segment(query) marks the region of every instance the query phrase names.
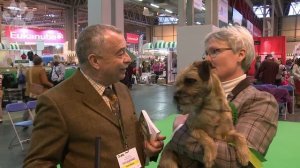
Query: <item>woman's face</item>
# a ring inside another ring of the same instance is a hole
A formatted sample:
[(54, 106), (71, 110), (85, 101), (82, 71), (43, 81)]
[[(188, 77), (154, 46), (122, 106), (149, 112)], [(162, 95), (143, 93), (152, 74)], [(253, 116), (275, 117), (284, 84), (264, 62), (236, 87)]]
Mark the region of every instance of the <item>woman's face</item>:
[(233, 52), (231, 47), (225, 41), (221, 41), (213, 39), (212, 39), (210, 40), (209, 40), (206, 46), (206, 59), (211, 61), (212, 64), (216, 73), (222, 82), (234, 79), (244, 74), (244, 72), (242, 68), (242, 61), (244, 60), (245, 56), (245, 50), (241, 50), (236, 53)]

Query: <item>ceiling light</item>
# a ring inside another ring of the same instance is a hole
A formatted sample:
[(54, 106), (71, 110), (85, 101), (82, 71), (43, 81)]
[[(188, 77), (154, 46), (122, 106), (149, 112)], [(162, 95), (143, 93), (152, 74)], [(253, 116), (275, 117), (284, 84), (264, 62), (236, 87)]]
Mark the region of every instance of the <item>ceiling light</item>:
[(174, 13), (170, 10), (166, 9), (164, 10), (169, 13)]
[(155, 4), (150, 3), (152, 4), (150, 4), (152, 7), (159, 8), (159, 6)]

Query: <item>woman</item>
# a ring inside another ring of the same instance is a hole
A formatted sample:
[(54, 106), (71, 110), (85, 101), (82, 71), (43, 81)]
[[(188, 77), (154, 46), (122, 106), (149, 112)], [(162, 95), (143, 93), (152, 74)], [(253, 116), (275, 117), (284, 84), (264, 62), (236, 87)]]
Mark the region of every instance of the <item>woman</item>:
[(53, 60), (53, 65), (50, 73), (51, 77), (51, 82), (55, 85), (57, 85), (64, 80), (65, 72), (65, 66), (61, 63), (61, 59), (59, 55), (54, 55)]
[[(205, 42), (205, 46), (207, 59), (211, 61), (215, 71), (222, 83), (227, 98), (233, 105), (236, 109), (237, 115), (237, 120), (235, 126), (237, 131), (245, 135), (249, 147), (252, 148), (260, 154), (265, 155), (270, 144), (276, 133), (277, 128), (278, 110), (278, 106), (276, 101), (272, 95), (266, 92), (262, 92), (255, 89), (248, 80), (245, 73), (249, 68), (254, 57), (254, 44), (252, 36), (248, 31), (248, 30), (240, 26), (231, 26), (222, 28), (207, 35)], [(201, 145), (196, 143), (198, 142), (187, 133), (187, 128), (184, 122), (187, 116), (182, 116), (177, 117), (174, 123), (175, 130), (177, 129), (171, 142), (172, 146), (178, 153), (187, 155), (189, 158), (199, 161), (194, 164), (196, 165), (203, 161), (203, 151)], [(215, 167), (241, 167), (237, 159), (235, 150), (233, 146), (222, 140), (215, 140), (218, 154), (215, 163)], [(176, 127), (183, 124), (181, 128)]]
[(36, 84), (40, 85), (43, 87), (43, 91), (45, 91), (54, 86), (53, 85), (50, 81), (49, 83), (46, 72), (43, 66), (42, 65), (42, 61), (41, 57), (37, 56), (36, 55), (33, 59), (33, 62), (34, 66), (30, 68), (26, 71), (26, 87), (25, 96), (29, 98), (30, 99), (36, 99), (36, 96), (38, 95), (33, 94), (32, 91), (33, 88), (31, 88), (33, 83)]

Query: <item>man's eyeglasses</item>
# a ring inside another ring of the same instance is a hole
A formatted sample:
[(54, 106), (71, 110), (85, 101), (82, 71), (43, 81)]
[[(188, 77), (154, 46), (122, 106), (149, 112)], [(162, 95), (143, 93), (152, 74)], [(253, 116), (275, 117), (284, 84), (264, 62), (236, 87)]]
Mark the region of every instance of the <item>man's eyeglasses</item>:
[(215, 57), (222, 52), (226, 51), (227, 50), (232, 50), (232, 48), (214, 48), (210, 49), (206, 51), (205, 52), (205, 56), (208, 56)]

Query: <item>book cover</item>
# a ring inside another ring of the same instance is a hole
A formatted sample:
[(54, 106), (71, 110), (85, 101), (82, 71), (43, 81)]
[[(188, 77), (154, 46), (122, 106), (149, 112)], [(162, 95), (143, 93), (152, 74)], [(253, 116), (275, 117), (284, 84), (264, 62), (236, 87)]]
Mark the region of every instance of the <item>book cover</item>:
[(148, 114), (145, 110), (142, 110), (139, 118), (139, 121), (141, 125), (141, 128), (145, 138), (149, 140), (149, 139), (151, 140), (155, 140), (158, 136), (160, 133), (159, 129), (158, 129), (150, 118)]

